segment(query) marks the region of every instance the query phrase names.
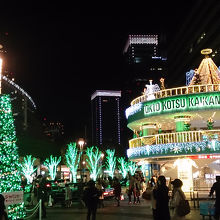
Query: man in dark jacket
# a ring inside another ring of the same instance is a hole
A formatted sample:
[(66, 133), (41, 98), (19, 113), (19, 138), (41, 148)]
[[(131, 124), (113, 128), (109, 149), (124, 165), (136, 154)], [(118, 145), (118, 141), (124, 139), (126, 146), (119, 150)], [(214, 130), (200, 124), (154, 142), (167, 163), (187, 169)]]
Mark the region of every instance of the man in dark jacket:
[(90, 216), (92, 215), (92, 220), (95, 220), (96, 218), (96, 213), (99, 200), (99, 196), (101, 196), (101, 194), (99, 190), (95, 187), (95, 182), (92, 180), (91, 179), (88, 183), (88, 187), (85, 190), (83, 194), (83, 200), (85, 203), (88, 210), (87, 215), (87, 220), (90, 220)]
[(216, 198), (215, 205), (215, 214), (214, 218), (218, 220), (219, 220), (220, 214), (220, 176), (216, 176), (216, 181), (211, 188), (209, 196), (211, 197), (215, 191)]

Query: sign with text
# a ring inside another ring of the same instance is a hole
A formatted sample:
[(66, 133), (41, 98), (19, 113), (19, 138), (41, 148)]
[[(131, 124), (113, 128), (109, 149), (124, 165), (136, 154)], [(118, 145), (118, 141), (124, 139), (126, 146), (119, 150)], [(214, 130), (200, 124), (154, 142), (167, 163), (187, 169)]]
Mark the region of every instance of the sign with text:
[(220, 94), (218, 93), (212, 93), (210, 94), (193, 94), (185, 96), (171, 97), (164, 99), (154, 100), (154, 102), (148, 103), (145, 104), (144, 109), (144, 114), (147, 115), (153, 115), (158, 113), (178, 111), (193, 110), (207, 109), (211, 108), (220, 107)]
[(16, 191), (14, 192), (10, 192), (2, 193), (3, 197), (4, 195), (5, 201), (5, 205), (9, 205), (21, 203), (23, 202), (23, 191)]

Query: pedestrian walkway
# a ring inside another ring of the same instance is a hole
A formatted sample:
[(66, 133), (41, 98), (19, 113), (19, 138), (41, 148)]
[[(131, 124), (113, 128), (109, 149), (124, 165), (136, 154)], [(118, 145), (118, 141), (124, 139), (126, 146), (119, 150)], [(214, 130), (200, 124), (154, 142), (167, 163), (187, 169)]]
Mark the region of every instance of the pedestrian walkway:
[[(113, 200), (108, 200), (110, 201), (105, 201), (105, 207), (97, 210), (97, 220), (148, 220), (152, 220), (152, 212), (150, 207), (150, 203), (143, 200), (142, 199), (141, 204), (133, 204), (129, 205), (127, 201), (128, 200), (122, 201), (121, 200), (121, 205), (120, 207), (116, 207), (116, 202)], [(82, 220), (86, 220), (86, 213), (87, 211), (85, 207), (81, 208), (80, 207), (77, 203), (74, 203), (71, 208), (52, 207), (47, 209), (47, 220), (64, 220), (62, 219), (69, 220), (75, 219)], [(192, 209), (190, 214), (186, 216), (186, 220), (199, 220), (203, 218), (199, 215), (199, 210), (197, 209)]]

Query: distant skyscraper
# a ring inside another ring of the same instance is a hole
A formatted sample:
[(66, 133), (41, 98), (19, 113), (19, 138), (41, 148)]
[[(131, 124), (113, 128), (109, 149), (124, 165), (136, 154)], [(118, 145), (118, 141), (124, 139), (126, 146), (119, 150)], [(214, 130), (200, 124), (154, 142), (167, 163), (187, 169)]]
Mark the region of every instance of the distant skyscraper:
[(103, 147), (104, 149), (109, 147), (116, 146), (121, 144), (121, 138), (120, 105), (121, 91), (101, 90), (97, 90), (91, 95), (92, 127), (92, 145)]

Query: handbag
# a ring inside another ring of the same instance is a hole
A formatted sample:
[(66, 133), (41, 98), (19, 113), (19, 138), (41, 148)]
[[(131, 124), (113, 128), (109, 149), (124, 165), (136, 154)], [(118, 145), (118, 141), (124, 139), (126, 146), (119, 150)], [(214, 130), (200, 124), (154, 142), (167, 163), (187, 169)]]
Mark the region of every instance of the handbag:
[(182, 199), (180, 201), (178, 206), (177, 207), (177, 214), (181, 217), (186, 215), (190, 213), (190, 206), (188, 200), (184, 199), (184, 198), (181, 192), (178, 193), (181, 195)]

